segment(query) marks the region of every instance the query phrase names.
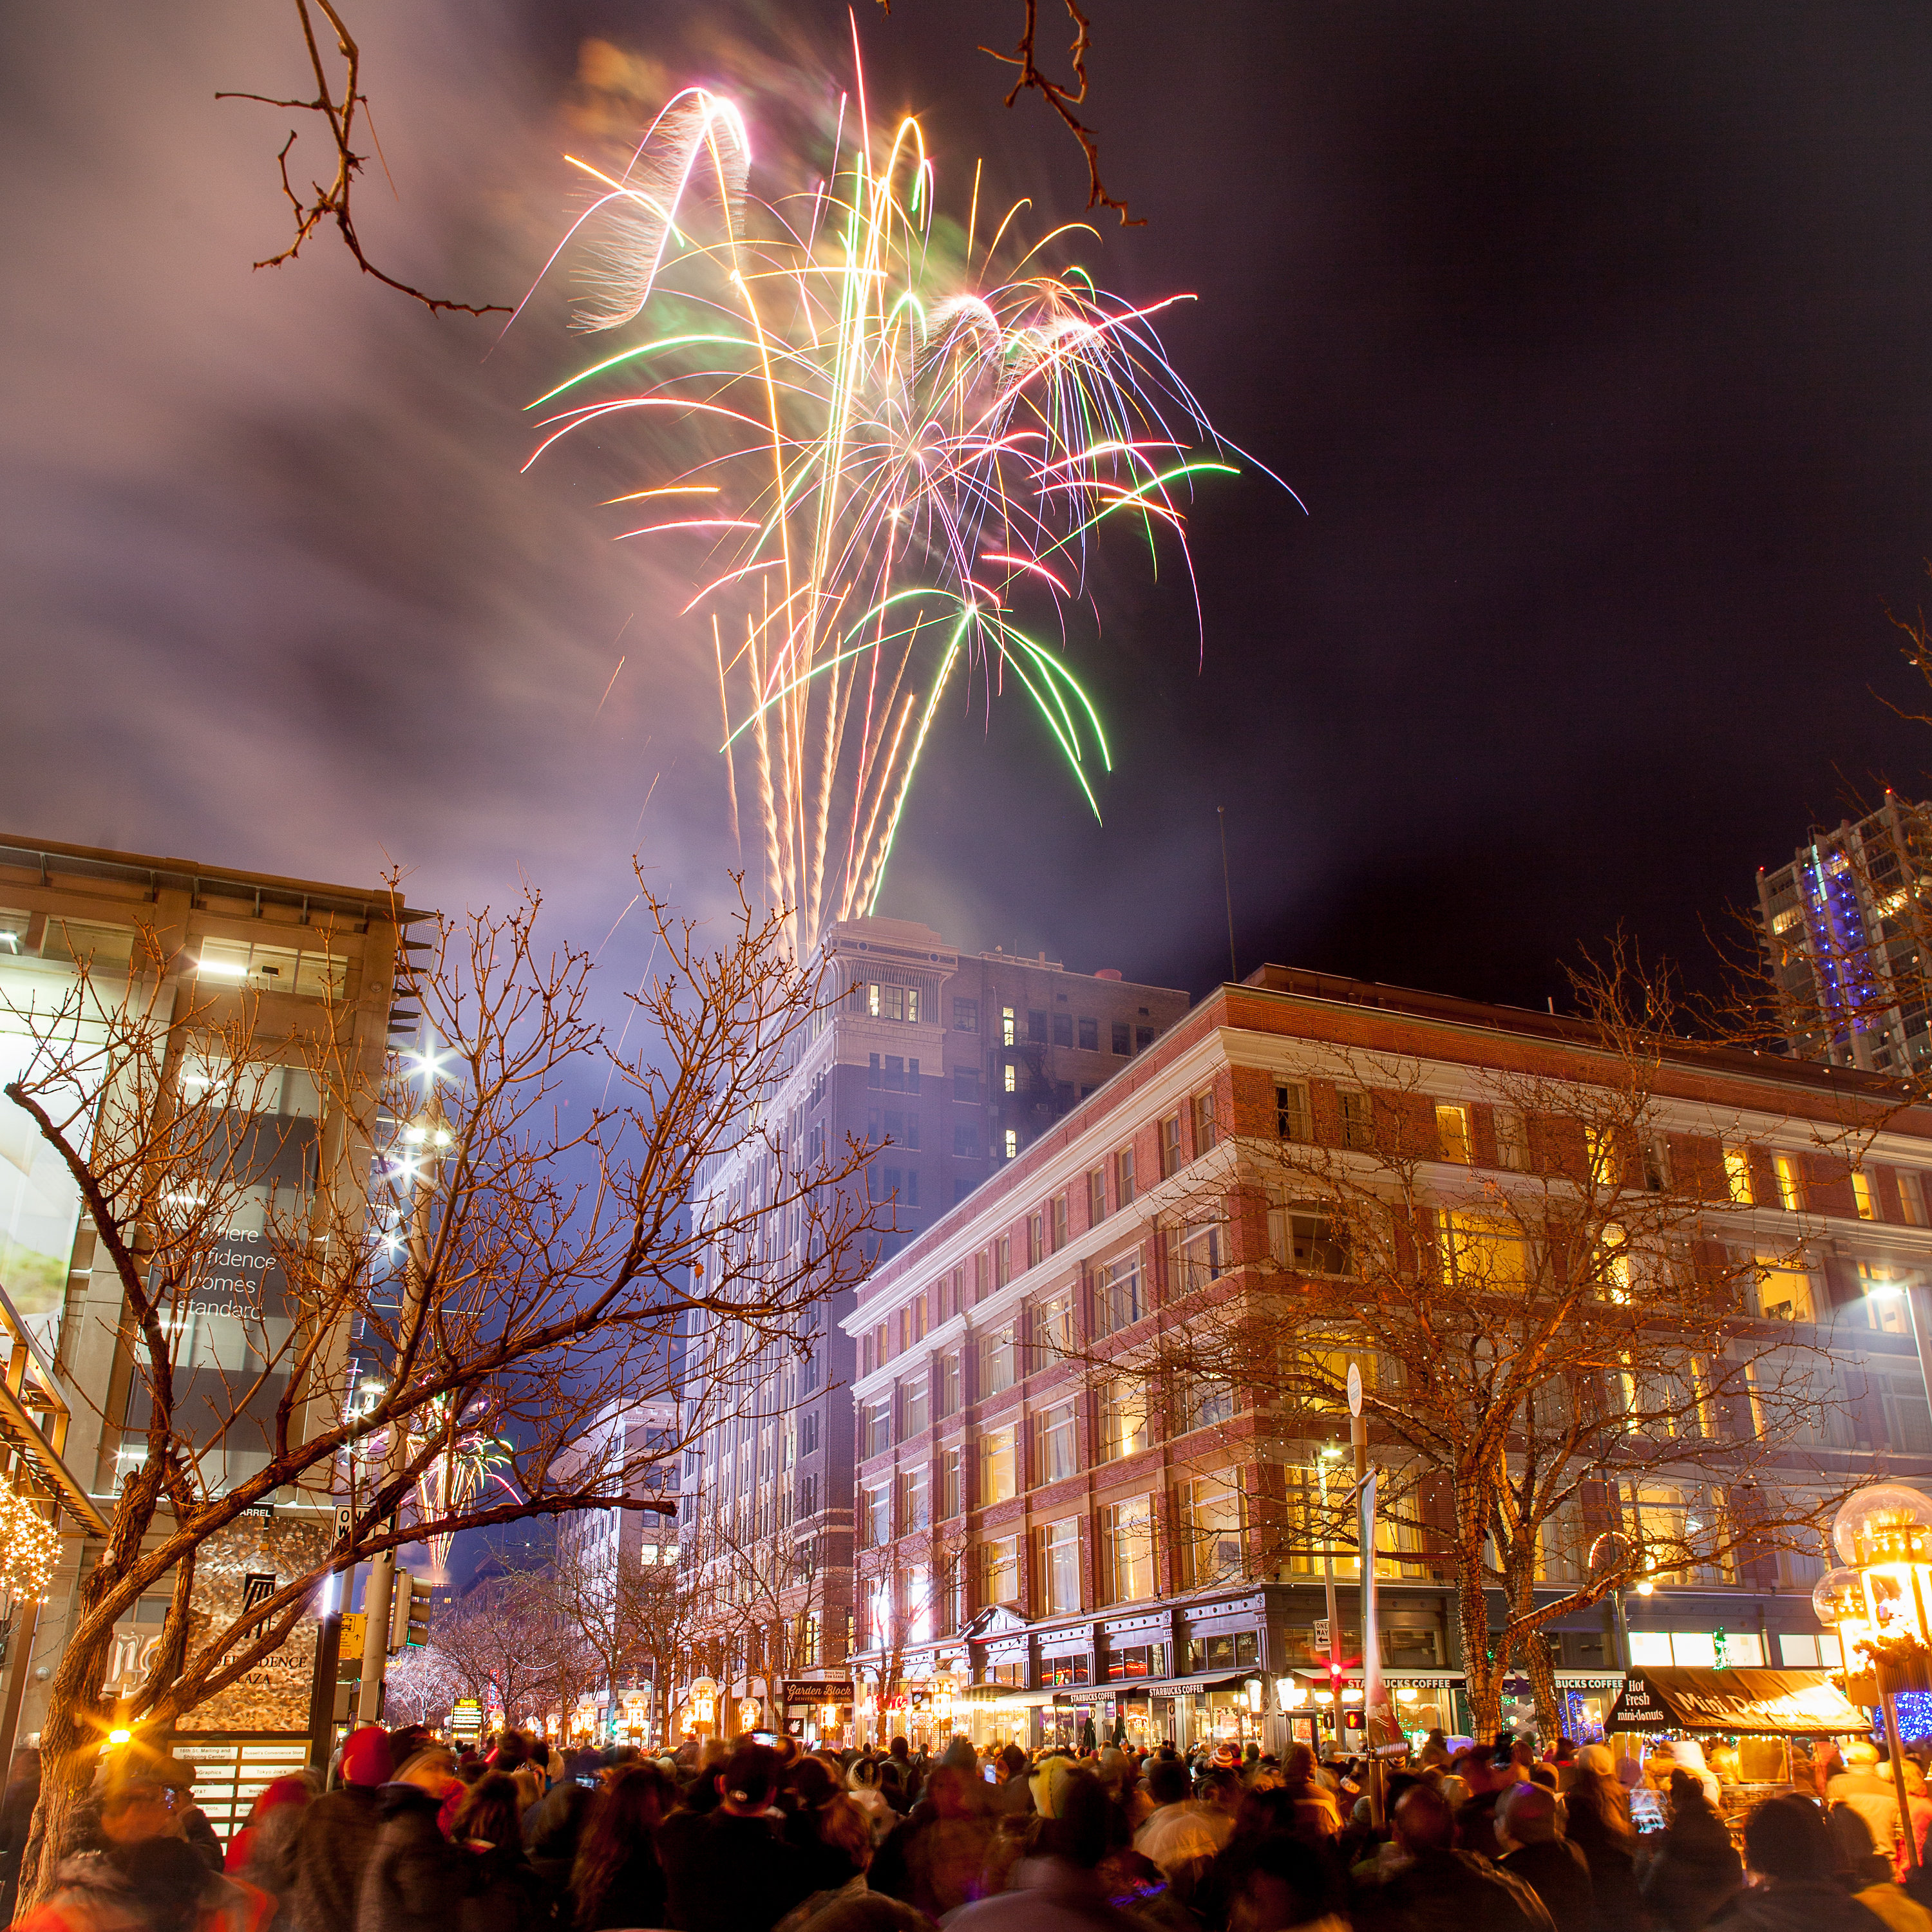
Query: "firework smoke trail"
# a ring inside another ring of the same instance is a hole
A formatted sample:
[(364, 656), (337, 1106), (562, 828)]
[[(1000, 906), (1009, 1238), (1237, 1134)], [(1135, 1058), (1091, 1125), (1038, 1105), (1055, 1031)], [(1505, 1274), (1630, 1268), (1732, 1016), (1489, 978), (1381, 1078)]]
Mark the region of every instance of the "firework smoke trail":
[[(1064, 632), (1102, 527), (1118, 515), (1136, 523), (1153, 556), (1163, 532), (1185, 544), (1181, 500), (1203, 472), (1234, 473), (1213, 428), (1162, 352), (1153, 319), (1179, 297), (1136, 308), (1102, 292), (1082, 268), (1044, 266), (1045, 253), (1093, 230), (1072, 224), (1024, 249), (1006, 239), (1025, 203), (1009, 210), (978, 261), (979, 177), (962, 248), (934, 214), (934, 172), (918, 122), (907, 118), (875, 151), (861, 82), (854, 135), (844, 115), (826, 178), (769, 203), (750, 198), (751, 141), (738, 108), (704, 89), (688, 89), (664, 108), (619, 176), (576, 161), (600, 190), (550, 259), (575, 244), (586, 286), (574, 326), (592, 332), (640, 322), (647, 339), (592, 364), (530, 406), (555, 406), (530, 463), (566, 435), (639, 422), (645, 477), (613, 503), (663, 504), (626, 537), (709, 541), (713, 562), (687, 609), (710, 608), (735, 831), (739, 739), (749, 733), (769, 902), (784, 911), (801, 957), (830, 923), (874, 908), (920, 760), (948, 688), (982, 677), (987, 697), (1016, 681), (1096, 814), (1090, 766), (1112, 763), (1096, 706), (1061, 658), (1021, 622), (1017, 597), (1051, 604)], [(743, 645), (728, 657), (717, 622), (721, 607)], [(679, 470), (668, 453), (696, 437), (703, 454)]]

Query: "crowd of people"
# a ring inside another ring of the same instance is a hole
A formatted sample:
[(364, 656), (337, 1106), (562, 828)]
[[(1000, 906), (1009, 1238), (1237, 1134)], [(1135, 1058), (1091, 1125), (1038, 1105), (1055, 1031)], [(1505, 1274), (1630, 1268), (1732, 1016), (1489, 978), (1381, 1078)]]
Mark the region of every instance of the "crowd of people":
[[(350, 1734), (326, 1783), (315, 1772), (275, 1780), (225, 1850), (192, 1801), (193, 1769), (161, 1752), (130, 1748), (105, 1760), (94, 1797), (73, 1820), (52, 1894), (18, 1923), (28, 1932), (1089, 1932), (1105, 1927), (1201, 1932), (1932, 1932), (1922, 1876), (1898, 1851), (1908, 1829), (1924, 1838), (1932, 1804), (1905, 1819), (1869, 1745), (1819, 1758), (1802, 1787), (1762, 1798), (1744, 1819), (1740, 1857), (1712, 1773), (1693, 1744), (1648, 1770), (1597, 1744), (1538, 1752), (1526, 1740), (1453, 1750), (1438, 1736), (1373, 1790), (1361, 1762), (1320, 1763), (1304, 1744), (1279, 1757), (1224, 1744), (1210, 1752), (985, 1749), (956, 1736), (933, 1759), (907, 1746), (856, 1751), (705, 1741), (655, 1759), (632, 1748), (564, 1754), (513, 1731), (458, 1754), (425, 1731), (365, 1726)], [(20, 1766), (7, 1797), (19, 1816)]]

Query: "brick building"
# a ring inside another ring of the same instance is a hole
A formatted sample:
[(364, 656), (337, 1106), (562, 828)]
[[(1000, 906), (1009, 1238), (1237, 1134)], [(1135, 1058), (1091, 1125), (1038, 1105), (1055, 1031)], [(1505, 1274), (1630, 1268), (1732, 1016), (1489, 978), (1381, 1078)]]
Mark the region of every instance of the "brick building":
[[(1295, 1508), (1309, 1522), (1348, 1418), (1294, 1433), (1240, 1388), (1203, 1384), (1154, 1400), (1108, 1372), (1156, 1330), (1184, 1289), (1258, 1269), (1348, 1276), (1347, 1263), (1269, 1188), (1268, 1149), (1286, 1138), (1358, 1148), (1395, 1106), (1424, 1117), (1431, 1156), (1422, 1168), (1453, 1198), (1538, 1169), (1532, 1140), (1491, 1103), (1499, 1069), (1563, 1082), (1604, 1078), (1575, 1021), (1270, 968), (1218, 992), (868, 1278), (843, 1326), (856, 1354), (857, 1670), (861, 1730), (932, 1738), (952, 1727), (1028, 1744), (1124, 1729), (1134, 1739), (1316, 1736), (1324, 1566), (1313, 1536), (1294, 1536)], [(1932, 1164), (1932, 1112), (1893, 1112), (1873, 1132), (1856, 1172), (1831, 1145), (1847, 1102), (1896, 1100), (1896, 1083), (1774, 1056), (1687, 1054), (1656, 1071), (1649, 1172), (1714, 1172), (1708, 1232), (1744, 1257), (1757, 1332), (1820, 1342), (1840, 1398), (1820, 1407), (1802, 1478), (1827, 1486), (1887, 1469), (1914, 1480), (1932, 1468), (1932, 1418), (1918, 1347), (1932, 1252), (1924, 1177)], [(1628, 1666), (1713, 1661), (1720, 1630), (1730, 1663), (1817, 1668), (1824, 1658), (1808, 1593), (1822, 1563), (1786, 1553), (1674, 1574), (1567, 1620), (1552, 1634), (1573, 1735), (1601, 1723)], [(1409, 1528), (1378, 1539), (1382, 1663), (1409, 1724), (1466, 1728), (1457, 1615), (1441, 1541)], [(1653, 1484), (1606, 1504), (1634, 1531), (1684, 1502)], [(1585, 1561), (1588, 1540), (1564, 1535), (1546, 1552), (1542, 1585), (1559, 1595)], [(1725, 1138), (1750, 1131), (1766, 1148), (1742, 1157)]]
[[(1185, 992), (1132, 984), (1112, 970), (1082, 975), (1044, 957), (962, 954), (922, 926), (872, 917), (831, 927), (817, 958), (825, 1004), (764, 1108), (792, 1162), (838, 1157), (853, 1140), (874, 1148), (866, 1184), (890, 1228), (875, 1244), (883, 1261), (940, 1222), (1138, 1055), (1187, 1011)], [(853, 1342), (844, 1324), (849, 1297), (828, 1312), (808, 1360), (778, 1349), (745, 1370), (738, 1335), (698, 1327), (686, 1337), (685, 1431), (702, 1438), (684, 1456), (680, 1515), (680, 1556), (697, 1606), (692, 1672), (726, 1733), (782, 1721), (782, 1682), (842, 1678), (852, 1610)], [(695, 1212), (712, 1199), (757, 1198), (762, 1155), (754, 1146), (706, 1173)], [(797, 1227), (772, 1226), (769, 1252), (802, 1265)], [(824, 1707), (802, 1705), (791, 1721), (817, 1734)]]

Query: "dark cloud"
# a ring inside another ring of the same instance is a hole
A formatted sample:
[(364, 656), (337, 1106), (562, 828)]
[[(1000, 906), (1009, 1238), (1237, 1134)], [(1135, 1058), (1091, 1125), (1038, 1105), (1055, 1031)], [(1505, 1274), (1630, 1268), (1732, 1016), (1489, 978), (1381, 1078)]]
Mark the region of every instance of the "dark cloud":
[[(1070, 651), (1104, 705), (1117, 755), (1096, 826), (1018, 707), (955, 717), (935, 742), (902, 833), (885, 905), (957, 935), (1198, 986), (1224, 968), (1216, 804), (1226, 804), (1243, 964), (1268, 956), (1540, 1003), (1559, 956), (1622, 920), (1679, 952), (1700, 946), (1700, 920), (1876, 778), (1916, 783), (1919, 742), (1867, 689), (1898, 689), (1883, 604), (1916, 602), (1928, 537), (1926, 225), (1932, 178), (1920, 123), (1932, 23), (1919, 8), (1441, 7), (1118, 2), (1096, 10), (1092, 107), (1108, 179), (1150, 226), (1103, 228), (1090, 252), (1102, 280), (1136, 297), (1196, 291), (1166, 330), (1173, 356), (1224, 428), (1296, 485), (1308, 515), (1256, 476), (1204, 491), (1193, 526), (1206, 651), (1185, 572), (1114, 559)], [(400, 860), (422, 896), (455, 905), (534, 878), (593, 942), (624, 905), (637, 828), (655, 878), (694, 904), (714, 904), (728, 848), (702, 640), (676, 616), (683, 579), (609, 534), (593, 511), (617, 453), (560, 451), (527, 476), (528, 400), (574, 364), (560, 282), (485, 360), (496, 325), (430, 316), (362, 278), (325, 237), (299, 264), (250, 274), (284, 231), (272, 166), (287, 116), (211, 98), (218, 87), (298, 91), (296, 43), (280, 8), (16, 8), (4, 24), (4, 517), (8, 694), (0, 818), (10, 829), (350, 879)], [(686, 73), (746, 88), (760, 142), (781, 142), (832, 111), (850, 28), (842, 6), (428, 0), (358, 17), (386, 160), (358, 190), (376, 257), (439, 290), (515, 300), (542, 260), (574, 189), (561, 148), (617, 137), (633, 103)], [(986, 156), (988, 196), (1034, 195), (1041, 226), (1084, 202), (1078, 153), (1035, 100), (1002, 110), (1000, 72), (974, 50), (1005, 17), (976, 0), (910, 0), (859, 13), (874, 105), (927, 116), (951, 198)]]

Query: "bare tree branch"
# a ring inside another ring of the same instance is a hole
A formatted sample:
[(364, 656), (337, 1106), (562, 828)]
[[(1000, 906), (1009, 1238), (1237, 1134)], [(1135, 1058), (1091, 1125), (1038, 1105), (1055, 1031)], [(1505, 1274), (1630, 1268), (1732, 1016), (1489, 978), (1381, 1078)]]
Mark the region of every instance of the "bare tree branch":
[(316, 90), (313, 100), (285, 99), (241, 92), (218, 92), (214, 98), (250, 100), (317, 114), (326, 122), (335, 154), (334, 173), (327, 185), (310, 180), (305, 199), (290, 180), (289, 163), (298, 133), (292, 129), (277, 155), (281, 190), (292, 210), (295, 228), (292, 242), (276, 254), (254, 262), (254, 268), (277, 267), (297, 257), (309, 238), (326, 220), (332, 220), (362, 272), (422, 304), (431, 312), (461, 312), (478, 316), (491, 313), (512, 313), (507, 305), (473, 304), (434, 296), (380, 270), (368, 258), (358, 235), (351, 209), (351, 190), (365, 159), (352, 147), (358, 110), (368, 115), (368, 98), (359, 91), (360, 52), (332, 0), (312, 0), (334, 32), (345, 70), (339, 96), (330, 79), (309, 10), (311, 0), (294, 0)]

